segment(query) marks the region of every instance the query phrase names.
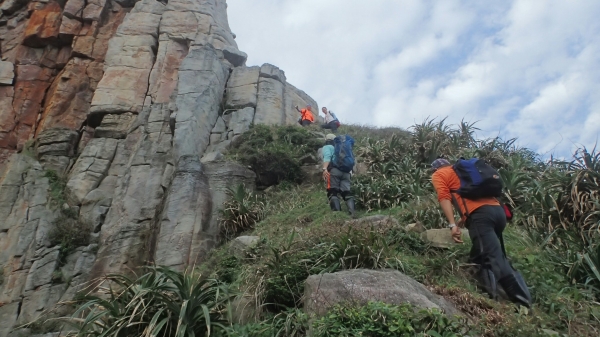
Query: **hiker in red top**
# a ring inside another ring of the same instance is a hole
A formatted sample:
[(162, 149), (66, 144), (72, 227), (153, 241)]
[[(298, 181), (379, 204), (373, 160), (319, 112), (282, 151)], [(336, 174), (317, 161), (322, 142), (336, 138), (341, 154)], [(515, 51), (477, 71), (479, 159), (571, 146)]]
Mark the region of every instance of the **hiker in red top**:
[[(496, 298), (496, 284), (499, 283), (513, 302), (529, 307), (531, 298), (528, 289), (521, 276), (517, 274), (508, 261), (505, 254), (502, 234), (506, 226), (507, 216), (504, 209), (496, 198), (486, 197), (473, 200), (462, 198), (457, 192), (461, 186), (460, 179), (450, 162), (442, 158), (438, 158), (431, 165), (434, 172), (432, 176), (432, 182), (438, 196), (439, 203), (448, 222), (448, 226), (455, 242), (462, 243), (460, 227), (465, 225), (468, 230), (472, 243), (470, 255), (470, 261), (480, 266), (479, 273), (479, 279), (485, 291), (489, 293), (491, 297)], [(455, 222), (453, 207), (460, 215), (460, 220)]]
[(310, 104), (309, 104), (303, 109), (299, 109), (299, 107), (295, 106), (296, 110), (301, 113), (301, 117), (299, 118), (298, 123), (303, 126), (307, 126), (312, 124), (314, 121), (314, 117), (312, 113), (312, 108)]

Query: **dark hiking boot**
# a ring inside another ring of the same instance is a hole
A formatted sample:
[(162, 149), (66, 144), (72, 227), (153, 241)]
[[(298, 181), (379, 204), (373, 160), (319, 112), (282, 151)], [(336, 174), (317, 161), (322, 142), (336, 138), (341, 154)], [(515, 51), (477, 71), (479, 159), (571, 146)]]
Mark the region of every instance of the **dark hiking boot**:
[(341, 211), (341, 206), (339, 198), (337, 196), (334, 196), (330, 197), (329, 203), (332, 211)]
[(350, 197), (345, 200), (347, 205), (348, 211), (352, 218), (355, 218), (355, 205), (354, 198), (352, 197)]
[(532, 299), (529, 290), (522, 277), (517, 271), (514, 271), (512, 275), (506, 276), (499, 280), (499, 283), (502, 287), (511, 301), (529, 308), (531, 307)]
[(481, 289), (486, 293), (487, 293), (490, 299), (497, 300), (498, 296), (498, 292), (496, 279), (491, 269), (488, 268), (481, 265), (479, 265), (475, 276)]

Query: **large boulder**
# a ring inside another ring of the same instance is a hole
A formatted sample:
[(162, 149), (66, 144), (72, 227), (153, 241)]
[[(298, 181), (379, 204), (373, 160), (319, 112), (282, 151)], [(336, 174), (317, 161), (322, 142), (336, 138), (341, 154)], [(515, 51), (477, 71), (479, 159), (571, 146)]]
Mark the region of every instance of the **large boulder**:
[(353, 220), (346, 221), (345, 225), (354, 228), (389, 228), (399, 226), (399, 222), (394, 218), (390, 216), (382, 215), (375, 215)]
[(374, 270), (357, 269), (311, 276), (305, 282), (304, 307), (307, 314), (314, 316), (322, 316), (333, 306), (339, 303), (349, 302), (363, 304), (373, 301), (380, 301), (391, 304), (398, 305), (405, 303), (409, 303), (417, 308), (426, 309), (434, 308), (442, 310), (446, 315), (461, 315), (460, 311), (442, 297), (434, 294), (420, 283), (396, 270)]
[(260, 239), (258, 236), (239, 236), (233, 240), (230, 244), (229, 249), (229, 253), (239, 258), (245, 258), (246, 251), (254, 247), (259, 243)]
[[(449, 248), (457, 244), (453, 239), (450, 230), (446, 228), (441, 229), (431, 229), (426, 231), (421, 234), (422, 239), (430, 244), (431, 246), (439, 248)], [(462, 237), (463, 241), (469, 239), (469, 235), (467, 230), (462, 230)]]
[(304, 183), (314, 184), (323, 183), (324, 185), (323, 174), (322, 176), (323, 172), (321, 165), (305, 165), (300, 167), (305, 177)]

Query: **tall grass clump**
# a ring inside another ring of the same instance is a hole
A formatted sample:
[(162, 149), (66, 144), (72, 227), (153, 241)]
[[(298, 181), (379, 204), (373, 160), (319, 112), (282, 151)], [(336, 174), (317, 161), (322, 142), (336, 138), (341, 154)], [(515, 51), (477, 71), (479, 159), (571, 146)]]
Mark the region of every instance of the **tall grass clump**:
[(213, 280), (206, 279), (191, 269), (182, 273), (163, 267), (152, 267), (143, 275), (133, 278), (122, 275), (108, 275), (100, 286), (96, 287), (93, 294), (82, 297), (77, 310), (67, 321), (77, 329), (77, 336), (85, 337), (100, 336), (104, 337), (139, 336), (148, 337), (153, 336), (176, 337), (199, 336), (208, 336), (224, 329), (227, 323), (225, 307), (232, 297), (226, 287)]
[(260, 197), (247, 189), (242, 183), (235, 187), (228, 188), (227, 192), (229, 199), (223, 204), (223, 208), (220, 212), (219, 222), (220, 232), (223, 239), (229, 239), (241, 232), (254, 228), (255, 224), (264, 218), (264, 203)]

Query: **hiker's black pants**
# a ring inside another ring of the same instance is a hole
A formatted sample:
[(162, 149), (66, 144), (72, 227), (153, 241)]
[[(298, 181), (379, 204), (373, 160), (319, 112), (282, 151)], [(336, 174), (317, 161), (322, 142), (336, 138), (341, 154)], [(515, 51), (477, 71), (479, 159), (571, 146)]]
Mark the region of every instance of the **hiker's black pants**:
[(309, 120), (303, 119), (305, 120), (301, 119), (300, 119), (299, 118), (298, 123), (303, 126), (308, 126), (312, 124), (313, 123)]
[(471, 213), (467, 221), (467, 225), (472, 244), (470, 255), (471, 262), (491, 268), (496, 280), (500, 280), (505, 276), (512, 274), (512, 269), (503, 251), (501, 243), (502, 237), (502, 233), (506, 226), (506, 214), (501, 206), (486, 205), (478, 208)]
[(324, 124), (321, 125), (321, 128), (325, 129), (329, 129), (333, 131), (331, 132), (337, 132), (337, 128), (339, 127), (339, 123), (336, 121), (331, 121), (331, 122)]

